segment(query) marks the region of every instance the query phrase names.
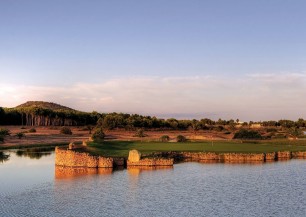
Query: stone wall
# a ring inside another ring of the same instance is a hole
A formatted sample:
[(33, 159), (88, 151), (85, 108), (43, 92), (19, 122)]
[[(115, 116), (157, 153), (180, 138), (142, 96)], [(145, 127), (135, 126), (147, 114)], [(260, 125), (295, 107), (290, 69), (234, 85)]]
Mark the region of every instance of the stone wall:
[(266, 161), (275, 161), (277, 158), (276, 152), (271, 152), (273, 153), (266, 153), (265, 156)]
[(277, 158), (280, 159), (291, 159), (292, 155), (290, 151), (280, 151), (278, 152), (277, 153)]
[(71, 150), (61, 149), (58, 147), (56, 147), (55, 152), (55, 163), (57, 166), (78, 167), (99, 168), (112, 168), (113, 166), (113, 159), (111, 158), (92, 156), (87, 153), (82, 153)]
[(205, 152), (166, 152), (161, 154), (161, 156), (168, 157), (170, 156), (176, 159), (188, 160), (193, 161), (200, 161), (205, 162), (203, 161), (212, 162), (216, 161), (223, 162), (245, 162), (272, 161), (289, 159), (294, 158), (306, 159), (306, 152), (302, 151), (298, 152), (283, 151), (281, 152), (276, 152), (256, 154), (248, 153), (223, 153), (217, 154), (219, 153)]
[(181, 153), (184, 159), (185, 158), (191, 158), (192, 160), (205, 161), (211, 161), (209, 160), (216, 161), (220, 161), (231, 162), (236, 161), (240, 162), (259, 161), (265, 161), (265, 154), (259, 154), (239, 153), (223, 153), (219, 154), (210, 152), (183, 152)]
[(216, 153), (208, 152), (183, 152), (181, 153), (184, 158), (190, 158), (196, 160), (220, 160), (220, 155)]
[(143, 158), (145, 159), (140, 159), (140, 160), (136, 162), (130, 161), (128, 159), (127, 163), (127, 166), (173, 166), (174, 161), (173, 159), (157, 158)]
[(292, 158), (302, 159), (306, 159), (306, 151), (301, 151), (297, 152), (292, 152)]
[(141, 159), (141, 154), (139, 151), (135, 150), (131, 150), (130, 152), (129, 150), (129, 154), (127, 162), (127, 166), (173, 166), (174, 160), (173, 158), (145, 158)]
[(264, 162), (265, 160), (265, 154), (256, 154), (234, 153), (228, 153), (220, 155), (222, 156), (222, 160), (224, 160), (224, 162), (246, 162), (259, 161)]

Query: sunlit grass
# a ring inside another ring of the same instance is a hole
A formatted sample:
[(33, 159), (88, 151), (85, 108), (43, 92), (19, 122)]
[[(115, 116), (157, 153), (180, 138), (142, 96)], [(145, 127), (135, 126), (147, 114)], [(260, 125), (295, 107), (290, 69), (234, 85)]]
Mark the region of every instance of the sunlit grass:
[(249, 141), (245, 142), (237, 141), (218, 141), (188, 142), (183, 143), (161, 142), (150, 142), (128, 141), (106, 141), (99, 143), (90, 143), (88, 149), (91, 153), (108, 156), (114, 156), (127, 157), (129, 150), (136, 149), (142, 153), (147, 154), (154, 152), (180, 151), (197, 152), (203, 151), (205, 152), (228, 153), (236, 152), (237, 153), (264, 153), (280, 151), (306, 151), (306, 141), (300, 141), (278, 140), (274, 141), (272, 140), (270, 141)]

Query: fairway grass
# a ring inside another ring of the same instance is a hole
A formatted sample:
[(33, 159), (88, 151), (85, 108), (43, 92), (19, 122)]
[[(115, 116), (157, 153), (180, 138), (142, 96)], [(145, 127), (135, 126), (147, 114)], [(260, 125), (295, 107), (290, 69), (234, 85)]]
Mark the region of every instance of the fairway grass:
[(149, 154), (155, 152), (166, 152), (170, 151), (185, 152), (204, 152), (227, 153), (265, 153), (281, 151), (306, 151), (306, 141), (304, 140), (293, 141), (285, 140), (271, 140), (269, 141), (256, 141), (252, 142), (250, 141), (246, 142), (236, 141), (219, 141), (187, 142), (183, 143), (163, 142), (152, 142), (130, 141), (106, 141), (98, 143), (93, 142), (88, 145), (87, 149), (90, 153), (99, 155), (117, 157), (127, 157), (129, 150), (135, 149), (139, 151), (144, 154)]

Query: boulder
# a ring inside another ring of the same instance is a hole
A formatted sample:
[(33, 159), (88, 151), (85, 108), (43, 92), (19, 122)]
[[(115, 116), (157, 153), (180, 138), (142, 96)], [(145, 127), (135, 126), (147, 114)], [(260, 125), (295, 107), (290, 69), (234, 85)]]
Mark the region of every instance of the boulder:
[(141, 157), (141, 153), (139, 151), (135, 150), (132, 150), (129, 152), (128, 161), (132, 162), (136, 162), (140, 161)]
[(71, 150), (75, 148), (75, 144), (72, 142), (71, 142), (68, 147), (69, 150)]

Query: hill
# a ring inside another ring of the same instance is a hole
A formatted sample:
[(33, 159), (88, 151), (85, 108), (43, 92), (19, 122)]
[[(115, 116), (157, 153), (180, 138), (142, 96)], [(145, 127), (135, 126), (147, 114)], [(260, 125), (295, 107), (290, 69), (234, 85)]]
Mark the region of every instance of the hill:
[(28, 102), (19, 105), (15, 107), (16, 109), (32, 107), (37, 107), (45, 109), (49, 109), (53, 111), (61, 111), (77, 111), (73, 109), (62, 105), (50, 102), (38, 101), (26, 101)]

